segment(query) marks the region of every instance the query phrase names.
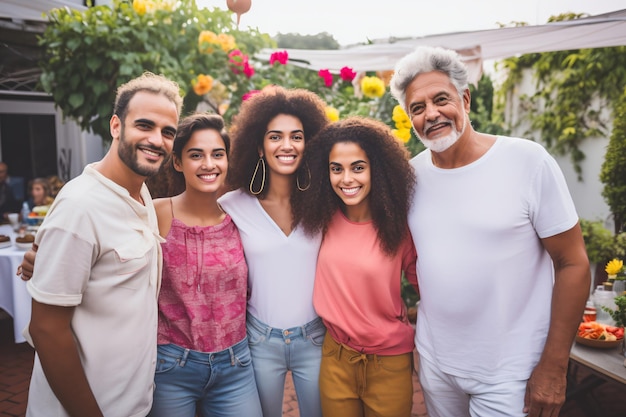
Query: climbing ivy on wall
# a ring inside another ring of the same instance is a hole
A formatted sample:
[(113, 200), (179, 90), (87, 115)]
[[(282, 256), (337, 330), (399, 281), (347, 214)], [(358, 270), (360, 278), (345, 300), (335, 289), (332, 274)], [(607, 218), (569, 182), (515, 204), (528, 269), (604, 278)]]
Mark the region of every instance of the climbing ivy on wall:
[[(499, 68), (506, 70), (507, 76), (502, 85), (501, 92), (505, 95), (512, 93), (522, 78), (524, 70), (532, 70), (536, 83), (536, 93), (526, 98), (523, 116), (529, 120), (532, 132), (539, 132), (542, 141), (553, 152), (563, 155), (569, 155), (580, 180), (583, 173), (580, 164), (586, 155), (579, 148), (582, 141), (591, 137), (608, 136), (606, 121), (602, 116), (601, 109), (605, 107), (613, 110), (626, 85), (626, 46), (619, 47), (584, 49), (524, 55), (503, 60), (499, 64)], [(581, 18), (582, 14), (563, 14), (550, 19), (551, 22)], [(594, 101), (599, 99), (600, 107), (591, 107)]]
[(605, 159), (600, 174), (600, 179), (605, 185), (602, 194), (610, 208), (613, 215), (615, 228), (615, 233), (626, 232), (626, 90), (622, 87), (622, 94), (620, 98), (616, 103), (613, 115), (613, 128), (607, 148)]

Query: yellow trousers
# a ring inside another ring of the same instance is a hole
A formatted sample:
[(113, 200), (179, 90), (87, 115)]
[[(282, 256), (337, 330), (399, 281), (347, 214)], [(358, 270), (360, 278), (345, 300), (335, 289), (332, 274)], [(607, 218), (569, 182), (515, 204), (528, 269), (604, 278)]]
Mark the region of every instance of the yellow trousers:
[(390, 356), (381, 356), (373, 354), (362, 354), (344, 345), (337, 343), (327, 331), (322, 348), (322, 357), (319, 380), (322, 409), (324, 417), (410, 417), (412, 406), (413, 388), (412, 384), (413, 358), (412, 353)]

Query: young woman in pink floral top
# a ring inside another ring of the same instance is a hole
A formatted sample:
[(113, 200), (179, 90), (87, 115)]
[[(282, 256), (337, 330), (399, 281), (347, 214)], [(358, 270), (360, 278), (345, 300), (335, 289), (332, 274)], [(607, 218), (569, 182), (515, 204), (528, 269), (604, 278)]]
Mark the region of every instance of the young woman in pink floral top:
[(154, 200), (161, 236), (166, 237), (163, 246), (163, 271), (161, 291), (159, 296), (158, 349), (153, 407), (150, 416), (161, 417), (187, 417), (215, 415), (236, 417), (261, 416), (261, 409), (246, 334), (246, 298), (248, 270), (239, 233), (230, 216), (222, 211), (216, 200), (222, 193), (228, 165), (229, 138), (225, 132), (223, 119), (218, 115), (198, 114), (185, 118), (181, 123), (173, 146), (172, 165), (174, 188), (183, 187), (184, 191), (173, 197)]

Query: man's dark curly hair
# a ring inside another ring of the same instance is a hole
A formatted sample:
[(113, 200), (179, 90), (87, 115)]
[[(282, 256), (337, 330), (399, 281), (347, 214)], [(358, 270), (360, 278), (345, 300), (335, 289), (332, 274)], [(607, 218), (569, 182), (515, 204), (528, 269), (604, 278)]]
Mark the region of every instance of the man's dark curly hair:
[[(242, 103), (239, 113), (235, 116), (229, 132), (232, 142), (232, 151), (229, 162), (228, 184), (231, 189), (239, 189), (250, 195), (250, 185), (259, 157), (258, 148), (262, 148), (264, 138), (269, 122), (280, 114), (295, 116), (302, 123), (305, 137), (305, 147), (309, 145), (315, 136), (328, 122), (325, 110), (326, 106), (325, 102), (314, 93), (304, 89), (287, 89), (277, 86), (269, 86)], [(306, 167), (302, 163), (296, 172), (302, 187), (309, 183), (309, 177)], [(290, 196), (292, 202), (300, 197), (301, 192), (297, 188), (295, 180)], [(265, 186), (262, 192), (255, 197), (262, 199), (266, 196), (269, 185), (269, 176), (265, 182)], [(255, 183), (255, 190), (261, 185), (259, 180), (259, 184)]]
[(380, 121), (361, 117), (351, 117), (331, 124), (321, 131), (305, 150), (305, 159), (310, 168), (312, 176), (311, 186), (304, 194), (304, 198), (299, 201), (295, 209), (301, 219), (300, 224), (308, 235), (314, 235), (320, 232), (325, 233), (336, 210), (344, 208), (344, 204), (330, 184), (329, 167), (329, 157), (331, 150), (336, 143), (355, 143), (363, 149), (370, 161), (371, 178), (370, 203), (373, 222), (383, 251), (389, 254), (394, 254), (408, 233), (407, 217), (415, 182), (414, 172), (408, 161), (410, 155), (406, 148), (394, 137), (389, 127)]

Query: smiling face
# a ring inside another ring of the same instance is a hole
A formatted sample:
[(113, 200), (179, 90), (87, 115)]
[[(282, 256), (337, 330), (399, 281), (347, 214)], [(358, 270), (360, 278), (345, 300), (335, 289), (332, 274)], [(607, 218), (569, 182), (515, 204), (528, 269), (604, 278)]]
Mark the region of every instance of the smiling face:
[(369, 196), (371, 189), (371, 176), (370, 161), (365, 152), (358, 144), (351, 142), (341, 142), (335, 144), (332, 148), (329, 155), (329, 170), (330, 184), (334, 191), (345, 204), (345, 212), (348, 218), (353, 220), (357, 217), (361, 219), (370, 217)]
[(228, 167), (228, 160), (224, 141), (220, 134), (214, 129), (202, 129), (194, 132), (191, 137), (182, 150), (180, 160), (176, 156), (174, 159), (174, 168), (178, 171), (183, 173), (187, 191), (196, 190), (202, 192), (216, 192), (220, 190), (224, 184)]
[(467, 113), (469, 112), (470, 98), (467, 90), (461, 98), (447, 75), (438, 71), (433, 71), (418, 75), (409, 85), (406, 90), (406, 107), (417, 136), (424, 144), (428, 148), (435, 152), (444, 152), (457, 142), (465, 132), (468, 121)]
[(305, 139), (302, 122), (296, 117), (291, 115), (279, 114), (268, 123), (267, 130), (264, 136), (263, 147), (260, 151), (260, 155), (265, 157), (270, 175), (282, 175), (289, 176), (294, 175), (302, 159), (305, 145)]
[(114, 115), (111, 124), (111, 132), (114, 139), (119, 139), (118, 150), (118, 156), (133, 172), (141, 176), (146, 177), (156, 174), (167, 156), (171, 152), (178, 119), (177, 106), (163, 95), (140, 91), (136, 93), (130, 101), (128, 107), (128, 111), (123, 122)]

